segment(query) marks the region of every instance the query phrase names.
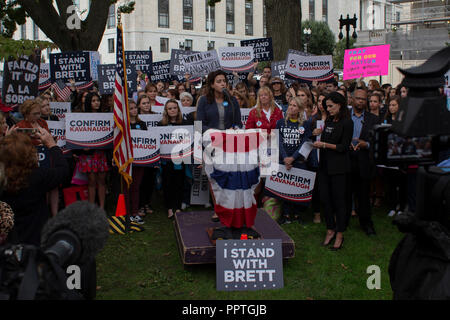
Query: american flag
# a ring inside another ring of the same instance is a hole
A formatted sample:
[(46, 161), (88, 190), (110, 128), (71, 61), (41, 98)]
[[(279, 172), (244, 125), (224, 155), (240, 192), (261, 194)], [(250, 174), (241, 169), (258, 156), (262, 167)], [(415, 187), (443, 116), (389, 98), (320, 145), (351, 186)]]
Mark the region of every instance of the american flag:
[(71, 91), (69, 87), (61, 80), (60, 79), (58, 80), (52, 84), (52, 88), (58, 97), (63, 101), (69, 101), (71, 95)]
[(127, 84), (126, 72), (125, 59), (123, 47), (123, 34), (122, 25), (118, 24), (117, 29), (117, 45), (115, 87), (114, 98), (114, 119), (115, 123), (114, 132), (114, 151), (113, 155), (115, 163), (119, 169), (119, 172), (122, 176), (129, 186), (132, 181), (132, 170), (133, 152), (131, 140), (128, 99)]

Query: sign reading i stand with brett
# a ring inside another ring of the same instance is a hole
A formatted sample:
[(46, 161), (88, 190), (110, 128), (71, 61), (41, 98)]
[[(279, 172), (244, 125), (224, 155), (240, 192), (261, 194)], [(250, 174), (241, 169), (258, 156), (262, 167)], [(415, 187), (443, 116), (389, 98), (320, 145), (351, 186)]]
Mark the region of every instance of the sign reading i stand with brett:
[(216, 282), (218, 291), (244, 291), (253, 290), (276, 289), (283, 288), (284, 284), (283, 279), (282, 246), (281, 239), (266, 239), (264, 240), (220, 240), (216, 241)]

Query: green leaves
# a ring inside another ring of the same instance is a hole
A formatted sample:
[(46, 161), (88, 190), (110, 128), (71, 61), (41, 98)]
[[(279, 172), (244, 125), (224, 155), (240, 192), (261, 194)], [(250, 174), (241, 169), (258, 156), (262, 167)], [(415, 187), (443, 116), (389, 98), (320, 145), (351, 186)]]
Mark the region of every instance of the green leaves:
[(37, 49), (42, 50), (48, 48), (55, 49), (59, 48), (53, 43), (45, 41), (23, 40), (14, 40), (0, 35), (0, 60), (6, 60), (12, 57), (17, 59), (20, 55), (31, 55)]
[[(303, 44), (307, 43), (307, 52), (317, 55), (332, 55), (335, 45), (335, 38), (333, 33), (329, 27), (325, 22), (311, 21), (303, 21), (301, 25), (302, 39)], [(306, 38), (302, 31), (306, 28), (312, 29), (311, 30), (310, 40), (306, 42)]]

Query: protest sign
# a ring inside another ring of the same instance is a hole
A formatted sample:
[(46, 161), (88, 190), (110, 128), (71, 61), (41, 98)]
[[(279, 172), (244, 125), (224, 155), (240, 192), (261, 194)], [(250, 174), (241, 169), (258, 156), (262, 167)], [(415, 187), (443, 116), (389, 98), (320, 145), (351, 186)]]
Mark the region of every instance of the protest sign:
[(127, 71), (128, 91), (129, 96), (131, 96), (133, 92), (137, 92), (137, 88), (138, 84), (137, 79), (138, 75), (137, 71), (141, 71), (143, 74), (147, 74), (149, 78), (152, 71), (152, 51), (125, 51), (125, 58)]
[(164, 61), (154, 62), (152, 65), (152, 71), (151, 80), (152, 82), (156, 82), (160, 81), (167, 82), (171, 81), (170, 66), (170, 60), (166, 60)]
[(155, 166), (159, 165), (160, 159), (159, 133), (152, 131), (152, 132), (144, 130), (131, 130), (131, 136), (133, 151), (133, 165), (140, 166)]
[(61, 121), (46, 121), (51, 135), (53, 136), (58, 147), (60, 147), (64, 154), (68, 152), (67, 148), (66, 150), (65, 125), (65, 121), (63, 120)]
[(66, 116), (66, 141), (68, 149), (108, 149), (113, 147), (113, 133), (114, 121), (112, 113), (68, 113)]
[(193, 126), (166, 126), (162, 127), (158, 127), (158, 131), (160, 135), (160, 149), (161, 159), (165, 159), (178, 160), (182, 159), (184, 163), (191, 163), (190, 161), (193, 151)]
[(192, 180), (193, 180), (191, 188), (190, 203), (192, 205), (204, 205), (209, 203), (209, 183), (208, 178), (203, 169), (193, 165), (192, 170)]
[(50, 67), (48, 63), (42, 63), (40, 64), (39, 79), (39, 90), (45, 90), (51, 86), (50, 77)]
[(287, 170), (284, 165), (279, 165), (277, 170), (272, 171), (271, 175), (266, 179), (265, 192), (266, 195), (287, 201), (296, 202), (307, 202), (311, 200), (315, 179), (315, 173), (310, 171), (294, 168)]
[(246, 124), (246, 123), (248, 119), (249, 114), (252, 109), (253, 108), (241, 108), (240, 111), (241, 115), (241, 119), (243, 126), (244, 129)]
[(218, 49), (218, 55), (221, 68), (226, 72), (230, 73), (235, 72), (253, 72), (255, 68), (254, 57), (254, 53), (252, 47), (223, 47)]
[(154, 127), (157, 127), (159, 122), (162, 120), (162, 113), (160, 114), (139, 114), (139, 119), (146, 123), (147, 129)]
[(331, 55), (317, 56), (307, 56), (299, 54), (290, 49), (286, 61), (286, 69), (285, 74), (290, 77), (297, 80), (310, 81), (325, 81), (333, 78), (333, 68), (332, 57)]
[(4, 104), (11, 105), (22, 104), (25, 100), (33, 99), (38, 95), (40, 60), (40, 51), (35, 54), (28, 56), (22, 56), (15, 60), (10, 60), (4, 63), (4, 69), (2, 93), (2, 100)]
[(199, 77), (204, 76), (213, 71), (215, 71), (221, 68), (216, 50), (208, 50), (210, 51), (196, 53), (183, 57), (183, 61), (186, 72), (192, 76), (190, 77)]
[(263, 240), (220, 240), (216, 241), (216, 286), (218, 291), (243, 291), (254, 290), (279, 289), (284, 287), (283, 274), (282, 251), (282, 244), (281, 239), (265, 239)]
[[(184, 57), (191, 55), (194, 53), (199, 53), (199, 51), (188, 51), (177, 49), (172, 49), (171, 53), (170, 66), (170, 74), (173, 76), (178, 76), (178, 80), (184, 79), (184, 77), (187, 72), (184, 62)], [(193, 76), (192, 79), (194, 78)]]
[(390, 44), (384, 45), (358, 48), (345, 50), (344, 60), (343, 79), (344, 80), (354, 79), (362, 77), (366, 77), (387, 75), (389, 72), (389, 66)]
[(49, 154), (49, 150), (47, 147), (43, 146), (35, 146), (37, 152), (38, 158), (38, 166), (42, 168), (50, 168), (51, 164), (51, 160)]
[[(236, 83), (240, 82), (244, 82), (247, 78), (248, 77), (248, 73), (238, 73), (238, 78)], [(227, 80), (229, 83), (233, 83), (235, 81), (234, 74), (230, 73), (227, 73)]]
[(196, 111), (197, 109), (197, 107), (183, 107), (183, 106), (180, 108), (183, 115), (186, 115)]
[(284, 81), (286, 86), (290, 86), (293, 82), (293, 80), (287, 78), (285, 74), (286, 68), (286, 61), (284, 60), (282, 61), (276, 61), (271, 63), (272, 75), (272, 77), (278, 77), (282, 80)]
[(91, 68), (90, 59), (90, 53), (88, 52), (74, 51), (76, 52), (64, 52), (60, 53), (50, 54), (50, 73), (52, 82), (56, 82), (57, 80), (61, 80), (65, 82), (65, 83), (69, 83), (69, 79), (73, 79), (77, 82), (88, 82), (92, 80), (90, 72)]
[(258, 62), (265, 61), (272, 61), (273, 59), (273, 53), (272, 38), (259, 38), (261, 39), (243, 40), (241, 41), (241, 45), (242, 47), (246, 46), (250, 46), (253, 47), (254, 53), (254, 57)]
[[(101, 94), (113, 94), (115, 89), (115, 79), (116, 65), (114, 64), (107, 64), (105, 65), (99, 65), (98, 68), (98, 80), (99, 90)], [(128, 83), (131, 81), (127, 79)]]
[(93, 51), (88, 51), (90, 55), (90, 69), (91, 77), (93, 81), (98, 81), (98, 65), (100, 65), (100, 56), (99, 52)]
[(69, 102), (50, 102), (49, 104), (51, 112), (51, 114), (55, 115), (61, 120), (65, 118), (66, 114), (71, 112), (71, 103)]
[[(159, 113), (163, 113), (164, 111), (164, 107), (167, 101), (171, 99), (164, 97), (160, 96), (156, 96), (156, 99), (155, 99), (158, 105), (156, 105), (152, 106), (151, 110), (154, 112)], [(180, 100), (176, 100), (181, 110), (182, 107), (183, 109), (183, 107)]]

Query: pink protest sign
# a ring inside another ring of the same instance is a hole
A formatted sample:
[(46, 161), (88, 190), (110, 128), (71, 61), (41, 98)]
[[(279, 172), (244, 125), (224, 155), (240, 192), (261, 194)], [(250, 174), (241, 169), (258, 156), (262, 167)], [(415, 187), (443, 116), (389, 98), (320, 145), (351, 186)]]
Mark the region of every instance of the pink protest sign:
[(381, 45), (377, 46), (365, 47), (345, 50), (344, 61), (343, 80), (355, 79), (355, 78), (387, 75), (389, 71), (389, 63), (390, 45)]

